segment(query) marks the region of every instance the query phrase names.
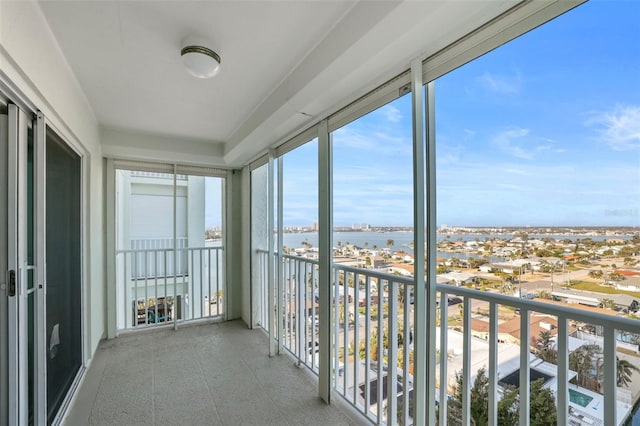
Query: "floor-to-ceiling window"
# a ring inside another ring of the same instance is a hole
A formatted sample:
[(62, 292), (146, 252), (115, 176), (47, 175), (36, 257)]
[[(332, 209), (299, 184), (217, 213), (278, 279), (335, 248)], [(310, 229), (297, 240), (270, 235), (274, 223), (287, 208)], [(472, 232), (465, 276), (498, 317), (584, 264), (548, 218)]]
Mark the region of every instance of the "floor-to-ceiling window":
[(407, 280), (414, 276), (413, 241), (413, 154), (411, 94), (401, 97), (343, 126), (332, 132), (333, 173), (332, 212), (333, 217), (334, 315), (333, 345), (336, 368), (335, 387), (368, 417), (390, 423), (389, 414), (402, 424), (409, 420), (408, 408), (412, 387), (413, 356), (412, 341), (414, 317), (412, 300), (413, 288)]
[[(640, 60), (638, 20), (640, 8), (633, 2), (589, 2), (436, 80), (437, 201), (438, 235), (438, 282), (527, 299), (532, 299), (624, 317), (637, 315), (639, 295), (635, 277), (640, 260), (640, 136)], [(520, 308), (498, 305), (499, 354), (497, 364), (502, 399), (497, 409), (501, 424), (516, 424), (522, 345), (530, 349), (530, 424), (555, 423), (557, 386), (559, 316), (527, 310), (530, 341), (522, 342)], [(463, 333), (473, 334), (471, 344), (472, 419), (478, 423), (486, 419), (489, 349), (488, 337), (490, 318), (490, 303), (474, 300), (464, 306), (464, 298), (449, 298), (448, 320), (448, 389), (454, 400), (448, 405), (450, 422), (460, 418), (461, 384)], [(571, 421), (590, 424), (603, 420), (604, 347), (602, 327), (578, 320), (569, 323), (569, 410)], [(627, 366), (640, 364), (637, 346), (640, 334), (616, 333), (615, 355), (620, 373), (626, 368), (626, 380), (616, 380), (618, 422), (628, 415), (640, 388), (640, 371)], [(463, 306), (472, 311), (473, 319), (464, 325)]]
[(174, 166), (159, 167), (157, 171), (120, 169), (116, 171), (116, 250), (118, 325), (121, 329), (167, 323), (173, 321), (224, 316), (224, 302), (225, 284), (223, 261), (223, 213), (224, 177), (212, 175), (210, 171), (202, 171), (189, 168), (177, 175), (166, 171)]

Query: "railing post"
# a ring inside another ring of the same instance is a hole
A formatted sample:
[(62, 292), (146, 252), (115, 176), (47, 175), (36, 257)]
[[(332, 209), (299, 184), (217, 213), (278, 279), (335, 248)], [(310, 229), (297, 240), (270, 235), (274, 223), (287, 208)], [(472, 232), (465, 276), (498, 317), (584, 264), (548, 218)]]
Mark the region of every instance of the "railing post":
[[(267, 306), (268, 314), (269, 344), (269, 355), (272, 356), (276, 355), (276, 327), (274, 315), (276, 315), (275, 275), (274, 267), (275, 265), (274, 219), (274, 161), (273, 150), (268, 153), (268, 166), (267, 170), (268, 190), (267, 203), (268, 207), (267, 218), (268, 237), (267, 238), (268, 243), (267, 266), (267, 294), (268, 302)], [(281, 335), (277, 334), (277, 338), (281, 340)]]
[[(283, 246), (283, 226), (282, 222), (283, 218), (283, 177), (284, 157), (278, 157), (277, 198), (277, 267), (278, 277), (277, 282), (278, 286), (277, 291), (277, 300), (276, 304), (278, 325), (278, 354), (282, 353), (285, 340), (283, 334), (283, 307), (284, 293)], [(289, 294), (288, 306), (289, 312), (291, 309), (291, 297)], [(289, 271), (289, 288), (291, 288), (291, 275)], [(291, 329), (291, 321), (289, 321), (289, 332)], [(286, 317), (286, 311), (284, 316)]]
[(568, 410), (568, 339), (567, 318), (564, 316), (558, 316), (557, 320), (558, 322), (557, 359), (558, 370), (557, 383), (557, 416), (558, 426), (567, 426)]
[(318, 175), (319, 189), (318, 193), (319, 219), (319, 331), (319, 395), (326, 403), (330, 403), (331, 393), (331, 325), (330, 320), (331, 294), (332, 246), (332, 150), (327, 119), (320, 121), (318, 128)]
[(603, 385), (604, 389), (604, 424), (609, 425), (617, 425), (616, 407), (617, 399), (616, 395), (617, 391), (617, 373), (617, 359), (616, 348), (615, 329), (610, 325), (604, 325), (604, 364), (603, 368), (604, 372), (604, 381)]
[[(387, 420), (387, 424), (392, 425), (397, 424), (396, 416), (397, 410), (397, 358), (398, 344), (397, 331), (398, 311), (397, 307), (398, 303), (398, 283), (389, 280), (388, 322), (388, 362), (387, 383), (388, 387), (387, 394), (387, 403), (388, 409)], [(408, 295), (405, 292), (405, 297)]]
[(521, 309), (520, 328), (520, 370), (519, 377), (520, 383), (519, 390), (520, 388), (519, 423), (521, 425), (528, 425), (530, 418), (530, 385), (529, 387), (530, 377), (529, 359), (530, 351), (530, 317), (529, 310), (525, 308)]
[(467, 425), (471, 424), (470, 402), (471, 352), (471, 299), (466, 295), (463, 302), (463, 368), (462, 375), (463, 379), (462, 384), (462, 424)]
[(489, 361), (488, 370), (489, 376), (488, 409), (488, 425), (497, 425), (497, 405), (498, 401), (497, 386), (497, 369), (498, 365), (497, 360), (498, 320), (498, 305), (494, 302), (490, 302), (489, 327)]
[(448, 350), (448, 297), (447, 293), (440, 291), (440, 355), (439, 359), (440, 363), (440, 376), (439, 399), (439, 425), (443, 426), (447, 426), (447, 404), (448, 400), (447, 396), (448, 382), (448, 364)]

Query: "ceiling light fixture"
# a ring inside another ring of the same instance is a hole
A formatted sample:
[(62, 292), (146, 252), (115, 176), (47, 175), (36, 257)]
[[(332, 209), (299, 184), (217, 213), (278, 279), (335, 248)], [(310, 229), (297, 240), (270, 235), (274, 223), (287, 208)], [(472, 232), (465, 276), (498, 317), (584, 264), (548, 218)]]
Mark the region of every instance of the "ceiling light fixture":
[(183, 47), (181, 51), (182, 62), (189, 73), (195, 77), (204, 79), (213, 77), (219, 72), (221, 60), (220, 57), (216, 52), (200, 43), (192, 38), (187, 38), (183, 43)]

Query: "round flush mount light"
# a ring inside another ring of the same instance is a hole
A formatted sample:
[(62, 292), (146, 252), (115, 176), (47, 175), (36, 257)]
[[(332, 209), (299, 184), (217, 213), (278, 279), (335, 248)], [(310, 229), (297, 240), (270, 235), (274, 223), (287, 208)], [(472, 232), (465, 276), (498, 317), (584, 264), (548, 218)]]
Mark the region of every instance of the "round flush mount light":
[(217, 53), (200, 42), (191, 38), (187, 38), (183, 43), (184, 48), (181, 49), (181, 56), (183, 64), (189, 73), (195, 77), (204, 79), (213, 77), (219, 72), (221, 60)]

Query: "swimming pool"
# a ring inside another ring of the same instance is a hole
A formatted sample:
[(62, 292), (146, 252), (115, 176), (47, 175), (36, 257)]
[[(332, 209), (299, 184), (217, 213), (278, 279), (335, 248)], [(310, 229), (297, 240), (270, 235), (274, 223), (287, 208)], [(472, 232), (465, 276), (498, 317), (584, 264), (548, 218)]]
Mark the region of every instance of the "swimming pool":
[(586, 407), (593, 399), (593, 397), (584, 394), (573, 389), (569, 389), (569, 399), (570, 401), (583, 407)]

